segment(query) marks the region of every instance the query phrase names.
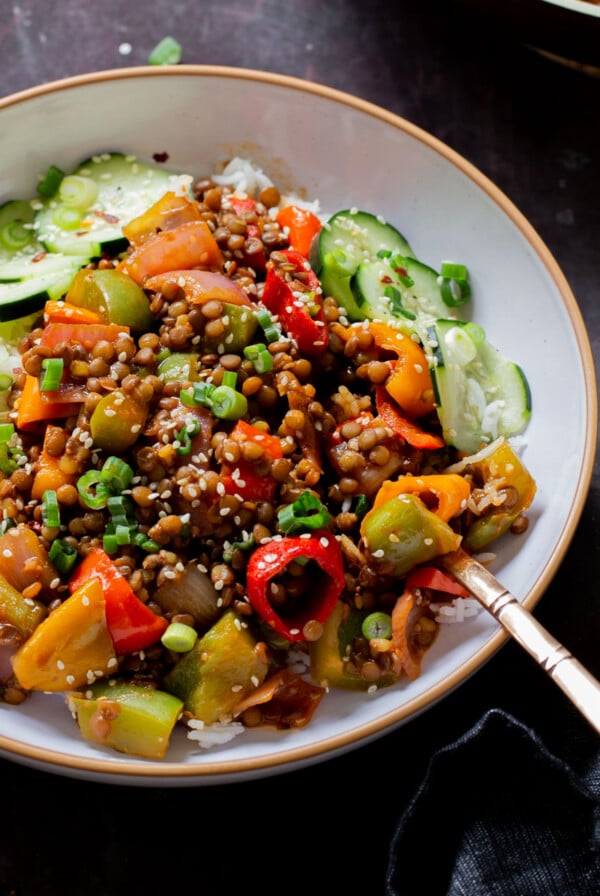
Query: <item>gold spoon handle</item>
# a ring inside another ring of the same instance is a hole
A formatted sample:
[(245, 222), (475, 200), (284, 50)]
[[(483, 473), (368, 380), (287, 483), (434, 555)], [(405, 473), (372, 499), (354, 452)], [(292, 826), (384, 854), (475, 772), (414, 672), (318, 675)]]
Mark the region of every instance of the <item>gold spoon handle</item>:
[(553, 637), (483, 565), (463, 551), (458, 551), (438, 558), (441, 565), (453, 574), (535, 660), (549, 675), (600, 734), (600, 682), (559, 642)]

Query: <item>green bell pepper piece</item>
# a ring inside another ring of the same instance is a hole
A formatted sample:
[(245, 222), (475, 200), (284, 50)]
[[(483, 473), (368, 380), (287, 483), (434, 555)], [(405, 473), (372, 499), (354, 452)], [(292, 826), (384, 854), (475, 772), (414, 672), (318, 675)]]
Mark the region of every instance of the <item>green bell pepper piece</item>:
[(363, 522), (364, 530), (364, 538), (372, 561), (382, 573), (397, 576), (406, 575), (413, 567), (431, 560), (437, 556), (458, 549), (462, 538), (443, 520), (427, 508), (423, 501), (414, 494), (402, 494), (393, 498), (368, 515)]
[(85, 693), (73, 692), (67, 696), (67, 705), (74, 716), (84, 738), (93, 742), (111, 747), (120, 752), (151, 759), (163, 759), (169, 746), (171, 735), (183, 708), (182, 700), (163, 691), (126, 682), (111, 684), (105, 680), (94, 684)]
[(142, 288), (123, 272), (116, 269), (84, 269), (77, 272), (65, 298), (69, 303), (92, 310), (101, 315), (106, 322), (130, 327), (133, 332), (146, 332), (152, 328), (154, 320), (148, 297)]
[(208, 725), (229, 717), (238, 703), (264, 681), (269, 669), (265, 651), (257, 650), (257, 640), (234, 611), (229, 610), (197, 641), (192, 649), (181, 657), (164, 679), (163, 688), (183, 700), (185, 709)]
[(163, 359), (159, 364), (156, 373), (159, 378), (164, 382), (171, 381), (188, 381), (193, 382), (198, 380), (198, 362), (199, 356), (195, 353), (186, 353), (174, 352)]
[(250, 307), (224, 302), (222, 318), (225, 324), (225, 332), (217, 338), (208, 338), (204, 334), (201, 345), (204, 351), (211, 351), (240, 352), (251, 343), (258, 326), (258, 321), (254, 312)]
[(95, 447), (113, 453), (120, 453), (126, 450), (137, 440), (145, 424), (148, 414), (148, 406), (137, 401), (129, 394), (117, 390), (107, 394), (98, 402), (90, 418), (90, 432)]
[[(356, 637), (361, 636), (362, 623), (367, 613), (359, 611), (340, 601), (336, 605), (324, 624), (322, 636), (317, 640), (310, 643), (310, 675), (314, 682), (323, 687), (330, 687), (348, 690), (367, 690), (373, 687), (374, 682), (362, 678), (357, 669), (343, 659), (347, 654), (347, 649)], [(391, 671), (383, 674), (376, 682), (378, 688), (385, 687), (394, 684), (399, 678)]]

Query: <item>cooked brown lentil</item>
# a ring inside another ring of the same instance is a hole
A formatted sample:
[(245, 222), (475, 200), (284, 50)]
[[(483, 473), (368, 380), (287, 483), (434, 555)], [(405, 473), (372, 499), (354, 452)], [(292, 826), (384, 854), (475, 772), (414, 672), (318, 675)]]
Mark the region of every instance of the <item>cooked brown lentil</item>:
[[(82, 557), (101, 544), (111, 516), (107, 508), (87, 508), (76, 481), (86, 470), (100, 471), (107, 454), (94, 446), (89, 423), (104, 396), (118, 392), (144, 410), (137, 437), (123, 455), (135, 474), (123, 496), (129, 500), (135, 526), (146, 542), (121, 545), (112, 558), (138, 597), (157, 613), (187, 625), (197, 624), (190, 613), (165, 610), (154, 599), (158, 589), (178, 582), (190, 562), (207, 572), (222, 608), (233, 606), (242, 617), (254, 616), (246, 595), (246, 567), (253, 548), (281, 536), (277, 512), (306, 491), (318, 497), (331, 513), (330, 529), (342, 546), (346, 587), (342, 600), (361, 611), (391, 610), (401, 587), (370, 566), (361, 542), (359, 498), (371, 501), (382, 481), (399, 470), (416, 474), (439, 470), (453, 458), (446, 449), (432, 457), (412, 448), (377, 420), (373, 387), (385, 384), (393, 369), (387, 352), (378, 348), (368, 328), (349, 326), (332, 296), (321, 296), (329, 341), (326, 352), (314, 357), (303, 356), (285, 331), (267, 346), (273, 368), (260, 374), (241, 351), (231, 351), (226, 339), (231, 323), (223, 301), (212, 299), (197, 306), (179, 283), (168, 280), (160, 290), (148, 294), (155, 321), (154, 331), (99, 341), (88, 351), (78, 342), (60, 343), (51, 349), (39, 344), (44, 321), (21, 341), (23, 374), (16, 376), (9, 402), (15, 420), (26, 375), (39, 378), (45, 358), (62, 358), (69, 375), (84, 391), (78, 416), (68, 417), (50, 433), (43, 447), (67, 477), (56, 489), (61, 522), (59, 529), (43, 526), (41, 500), (30, 495), (40, 463), (43, 430), (19, 433), (25, 464), (0, 480), (0, 508), (4, 521), (33, 528), (47, 549), (58, 535)], [(307, 272), (297, 272), (282, 251), (288, 248), (288, 237), (270, 213), (282, 199), (276, 186), (261, 190), (255, 209), (233, 210), (230, 189), (204, 177), (192, 185), (201, 219), (207, 222), (223, 255), (225, 272), (253, 302), (260, 301), (267, 267), (279, 270), (300, 295), (306, 290)], [(245, 418), (259, 431), (277, 439), (281, 456), (274, 457), (256, 440), (235, 438), (232, 423), (182, 405), (180, 394), (198, 382), (218, 386), (231, 374), (237, 376), (236, 387), (249, 402)], [(294, 611), (314, 588), (319, 571), (313, 561), (291, 564), (269, 583), (269, 601), (281, 616)], [(368, 683), (376, 684), (391, 668), (390, 650), (358, 635), (349, 646), (344, 662)], [(148, 650), (119, 658), (119, 673), (157, 686), (177, 657), (159, 643)], [(41, 576), (23, 591), (24, 596), (43, 599), (50, 611), (69, 595), (65, 580), (55, 576), (53, 588), (46, 588)], [(226, 472), (242, 493), (244, 475), (274, 483), (273, 499), (247, 497), (224, 487)], [(188, 380), (161, 374), (160, 360), (178, 352), (195, 359)], [(428, 646), (435, 636), (436, 622), (422, 613), (411, 636), (419, 646)], [(119, 705), (105, 699), (91, 723), (100, 735), (119, 712)], [(17, 704), (26, 696), (11, 677), (2, 683), (2, 700)], [(305, 642), (317, 641), (324, 625), (313, 619), (302, 628)], [(1, 625), (0, 644), (21, 640), (14, 627)], [(262, 714), (252, 707), (241, 716), (246, 726), (261, 724)], [(182, 427), (199, 420), (199, 433), (193, 427), (187, 454)], [(507, 488), (497, 500), (510, 509), (517, 497)], [(512, 532), (523, 532), (528, 522), (523, 515), (512, 525)], [(98, 268), (113, 269), (117, 259), (101, 258)], [(483, 484), (475, 483), (473, 504), (486, 492)], [(464, 514), (469, 519), (476, 511), (473, 505)]]

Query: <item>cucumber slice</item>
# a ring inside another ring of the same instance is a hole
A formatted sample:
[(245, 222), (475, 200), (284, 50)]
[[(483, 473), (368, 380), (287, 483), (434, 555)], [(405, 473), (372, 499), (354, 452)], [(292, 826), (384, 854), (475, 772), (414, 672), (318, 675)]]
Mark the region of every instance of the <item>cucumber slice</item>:
[(501, 436), (509, 437), (521, 433), (526, 427), (531, 415), (531, 393), (525, 374), (519, 365), (503, 356), (487, 339), (482, 328), (475, 324), (460, 321), (443, 319), (430, 326), (427, 347), (430, 352), (430, 370), (435, 391), (438, 416), (446, 442), (458, 450), (472, 454)]
[(436, 271), (419, 260), (409, 257), (391, 256), (360, 264), (351, 282), (351, 288), (356, 302), (363, 315), (370, 319), (379, 319), (404, 324), (407, 330), (415, 333), (424, 343), (428, 328), (438, 319), (447, 317), (449, 310), (443, 300)]
[(34, 226), (38, 240), (51, 252), (98, 257), (105, 252), (116, 254), (128, 246), (122, 231), (123, 226), (145, 211), (167, 192), (172, 185), (173, 173), (158, 166), (152, 166), (120, 153), (108, 153), (90, 158), (76, 168), (72, 174), (95, 180), (98, 187), (97, 195), (90, 207), (82, 211), (60, 201), (60, 192), (51, 199), (43, 200), (35, 215)]
[(34, 261), (32, 256), (13, 256), (5, 261), (0, 260), (0, 283), (16, 283), (26, 280), (36, 279), (46, 275), (64, 271), (65, 269), (76, 270), (90, 262), (90, 256), (74, 256), (50, 253)]
[(18, 199), (6, 202), (0, 206), (0, 262), (13, 257), (17, 254), (25, 256), (34, 254), (40, 247), (35, 237), (32, 224), (35, 212), (30, 201)]
[(405, 238), (394, 226), (366, 211), (342, 210), (333, 215), (321, 230), (311, 252), (311, 265), (320, 278), (324, 291), (346, 309), (347, 316), (352, 320), (359, 320), (365, 317), (355, 299), (349, 282), (361, 263), (376, 261), (380, 252), (414, 258), (414, 252)]
[(17, 281), (0, 283), (0, 321), (11, 321), (39, 311), (49, 299), (59, 299), (66, 293), (78, 269), (90, 259), (86, 257), (75, 256), (68, 258), (61, 256), (49, 256), (45, 268), (43, 262), (31, 263), (31, 266), (37, 268), (42, 265), (35, 275), (25, 277)]

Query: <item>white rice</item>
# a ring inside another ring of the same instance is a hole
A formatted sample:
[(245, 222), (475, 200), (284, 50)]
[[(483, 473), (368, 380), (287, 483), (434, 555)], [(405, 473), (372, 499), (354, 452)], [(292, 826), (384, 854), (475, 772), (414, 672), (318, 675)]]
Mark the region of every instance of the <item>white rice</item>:
[(198, 719), (189, 719), (186, 726), (190, 729), (187, 734), (188, 739), (197, 743), (200, 748), (205, 749), (210, 749), (225, 744), (237, 736), (245, 732), (245, 726), (238, 722), (218, 723), (207, 725), (202, 721)]
[(467, 597), (458, 597), (449, 602), (431, 603), (430, 608), (435, 614), (435, 621), (441, 624), (450, 624), (461, 623), (468, 619), (478, 615), (482, 608), (479, 603), (475, 598)]

